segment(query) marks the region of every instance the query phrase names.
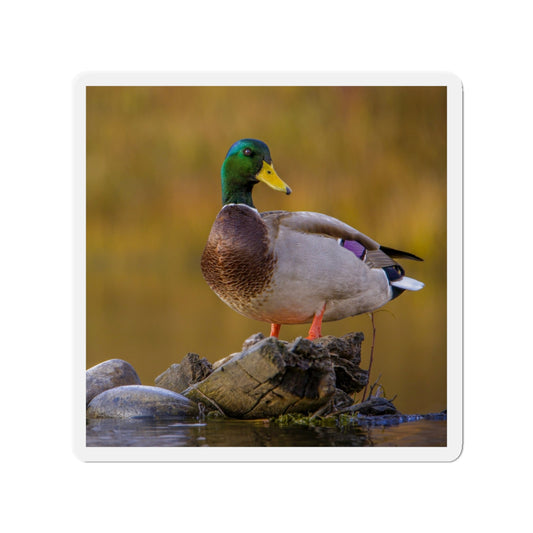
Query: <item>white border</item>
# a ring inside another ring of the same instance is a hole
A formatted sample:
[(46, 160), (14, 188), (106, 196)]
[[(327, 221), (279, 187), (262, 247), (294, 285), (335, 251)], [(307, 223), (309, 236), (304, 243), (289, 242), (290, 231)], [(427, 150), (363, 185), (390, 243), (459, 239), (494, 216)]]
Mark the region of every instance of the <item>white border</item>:
[[(146, 73), (132, 72), (118, 73), (97, 72), (80, 74), (74, 81), (74, 202), (75, 208), (74, 219), (74, 290), (75, 340), (74, 355), (74, 451), (82, 461), (107, 461), (252, 462), (310, 462), (409, 461), (413, 462), (438, 461), (454, 461), (461, 455), (463, 440), (463, 166), (463, 91), (460, 79), (449, 73), (392, 72), (388, 73), (223, 73)], [(254, 86), (270, 85), (331, 86), (447, 86), (447, 183), (448, 187), (447, 210), (447, 287), (448, 295), (447, 320), (447, 447), (280, 447), (274, 448), (260, 447), (178, 447), (174, 448), (134, 447), (95, 448), (85, 446), (86, 423), (85, 418), (86, 305), (86, 190), (86, 86), (199, 86), (203, 85)]]

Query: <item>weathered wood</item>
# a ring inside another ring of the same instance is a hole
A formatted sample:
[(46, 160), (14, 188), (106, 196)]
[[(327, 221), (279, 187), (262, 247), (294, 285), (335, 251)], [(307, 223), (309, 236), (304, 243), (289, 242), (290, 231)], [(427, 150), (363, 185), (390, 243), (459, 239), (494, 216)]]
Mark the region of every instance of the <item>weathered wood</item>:
[(183, 360), (180, 364), (173, 364), (164, 372), (155, 379), (155, 385), (175, 392), (180, 393), (186, 389), (192, 384), (196, 383), (203, 380), (212, 372), (213, 368), (206, 358), (200, 358), (199, 354), (191, 353), (187, 353)]
[(392, 401), (382, 397), (372, 397), (367, 400), (357, 404), (339, 409), (336, 413), (359, 413), (365, 415), (382, 415), (397, 414), (398, 412)]
[(335, 392), (335, 375), (332, 362), (327, 351), (323, 347), (300, 337), (290, 344), (270, 336), (255, 344), (240, 354), (236, 355), (202, 381), (193, 385), (183, 392), (183, 395), (194, 401), (203, 403), (208, 410), (218, 409), (228, 416), (248, 419), (268, 417), (290, 412), (313, 412), (328, 402)]
[(336, 379), (336, 387), (348, 394), (352, 394), (361, 390), (365, 387), (368, 382), (368, 372), (360, 368), (361, 358), (361, 345), (364, 338), (363, 332), (345, 334), (343, 337), (326, 336), (316, 340), (314, 342), (326, 349), (331, 358), (335, 373)]

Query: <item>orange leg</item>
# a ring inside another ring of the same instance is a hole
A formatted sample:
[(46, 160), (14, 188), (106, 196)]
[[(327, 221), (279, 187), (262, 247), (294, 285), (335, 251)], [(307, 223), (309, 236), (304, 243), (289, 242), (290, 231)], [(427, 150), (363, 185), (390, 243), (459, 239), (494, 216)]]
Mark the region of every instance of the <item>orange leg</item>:
[(326, 304), (324, 304), (322, 310), (319, 314), (315, 314), (312, 323), (310, 327), (309, 332), (307, 339), (312, 340), (316, 339), (321, 337), (321, 329), (322, 321), (325, 310)]
[(271, 336), (278, 338), (281, 326), (281, 324), (277, 324), (273, 323), (271, 325), (270, 337)]

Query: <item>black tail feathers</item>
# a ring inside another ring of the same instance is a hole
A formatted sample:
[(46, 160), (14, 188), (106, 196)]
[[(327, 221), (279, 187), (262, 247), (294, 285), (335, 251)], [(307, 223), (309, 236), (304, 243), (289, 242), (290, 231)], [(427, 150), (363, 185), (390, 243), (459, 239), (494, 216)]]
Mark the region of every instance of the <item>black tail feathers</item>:
[(402, 251), (387, 247), (383, 246), (379, 246), (381, 250), (388, 255), (393, 258), (402, 258), (414, 260), (419, 261), (423, 261), (423, 259), (415, 255), (408, 252)]

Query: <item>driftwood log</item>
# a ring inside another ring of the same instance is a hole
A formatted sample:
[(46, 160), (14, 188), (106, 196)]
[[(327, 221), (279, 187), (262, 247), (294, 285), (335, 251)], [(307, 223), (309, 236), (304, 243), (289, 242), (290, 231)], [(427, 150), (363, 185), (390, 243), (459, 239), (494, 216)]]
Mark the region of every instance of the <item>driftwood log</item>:
[(354, 404), (350, 394), (362, 390), (368, 381), (367, 371), (360, 369), (362, 333), (351, 333), (340, 338), (328, 336), (315, 341), (299, 338), (291, 343), (257, 334), (246, 340), (242, 351), (213, 364), (211, 372), (206, 363), (194, 354), (188, 354), (180, 365), (174, 365), (156, 379), (156, 385), (181, 393), (189, 399), (202, 404), (207, 411), (217, 411), (226, 416), (247, 419), (273, 417), (288, 413), (309, 413), (330, 411)]

